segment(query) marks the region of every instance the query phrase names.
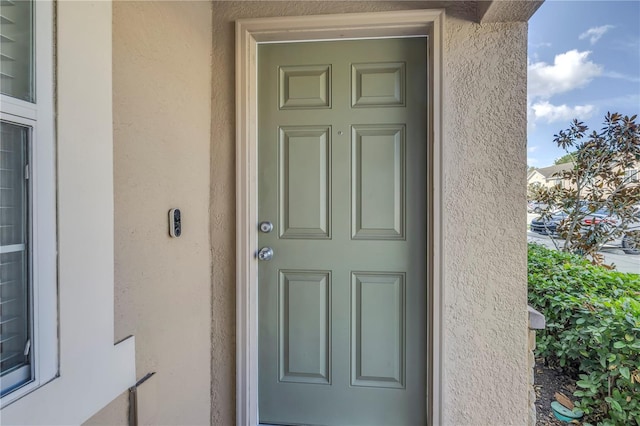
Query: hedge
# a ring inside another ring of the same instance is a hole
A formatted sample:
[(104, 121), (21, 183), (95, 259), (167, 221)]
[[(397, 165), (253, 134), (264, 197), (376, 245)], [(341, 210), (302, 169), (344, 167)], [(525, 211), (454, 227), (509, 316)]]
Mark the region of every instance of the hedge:
[(584, 424), (640, 426), (640, 275), (623, 273), (594, 266), (580, 257), (547, 249), (535, 244), (529, 244), (528, 261), (529, 304), (544, 314), (547, 321), (546, 329), (537, 333), (537, 355), (545, 358), (548, 363), (557, 364), (576, 374), (576, 405), (585, 412)]

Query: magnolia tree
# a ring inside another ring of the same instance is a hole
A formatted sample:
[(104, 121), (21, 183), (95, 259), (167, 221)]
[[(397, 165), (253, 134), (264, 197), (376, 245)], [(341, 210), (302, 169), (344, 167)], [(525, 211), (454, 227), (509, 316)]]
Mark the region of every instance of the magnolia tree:
[[(584, 123), (574, 120), (569, 128), (554, 136), (554, 142), (572, 157), (573, 167), (554, 176), (561, 179), (563, 184), (548, 188), (541, 187), (534, 190), (536, 200), (548, 204), (549, 208), (543, 215), (543, 219), (549, 220), (553, 211), (559, 210), (567, 214), (557, 227), (557, 236), (565, 242), (554, 240), (559, 249), (589, 257), (595, 264), (601, 264), (603, 259), (599, 252), (603, 245), (612, 240), (623, 238), (625, 246), (640, 250), (640, 231), (633, 230), (635, 226), (640, 226), (640, 188), (637, 175), (625, 171), (633, 170), (637, 173), (640, 162), (640, 128), (636, 122), (636, 115), (629, 117), (614, 113), (607, 113), (603, 129), (589, 133)], [(607, 212), (606, 216), (596, 214), (597, 210)]]

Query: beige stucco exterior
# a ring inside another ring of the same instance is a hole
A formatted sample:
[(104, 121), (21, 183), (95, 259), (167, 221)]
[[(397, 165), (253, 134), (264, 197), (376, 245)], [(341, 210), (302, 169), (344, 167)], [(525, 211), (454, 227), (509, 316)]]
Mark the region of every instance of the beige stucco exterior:
[[(206, 2), (114, 2), (113, 8), (114, 199), (115, 203), (115, 336), (117, 340), (128, 335), (142, 336), (136, 347), (136, 367), (138, 379), (150, 372), (156, 372), (155, 376), (139, 388), (139, 417), (146, 424), (207, 424), (210, 418), (211, 324), (211, 257), (209, 227), (210, 168), (211, 136), (211, 4)], [(122, 396), (102, 416), (104, 424), (127, 422), (127, 398)], [(181, 208), (184, 232), (180, 238), (173, 239), (168, 236), (167, 212), (171, 208)], [(232, 341), (221, 342), (215, 345), (232, 346)], [(226, 285), (233, 286), (232, 278), (227, 277)], [(216, 263), (214, 274), (220, 274)]]
[[(235, 416), (234, 149), (234, 21), (241, 18), (390, 10), (447, 6), (444, 58), (444, 242), (444, 360), (443, 419), (446, 424), (525, 424), (527, 416), (526, 240), (520, 231), (525, 205), (524, 173), (526, 161), (526, 22), (477, 25), (475, 4), (411, 2), (243, 2), (199, 3), (117, 3), (114, 7), (114, 96), (116, 223), (116, 335), (136, 334), (138, 377), (152, 370), (159, 373), (140, 388), (142, 423), (203, 424), (233, 425)], [(164, 212), (173, 205), (183, 208), (186, 234), (181, 240), (173, 241), (155, 231), (164, 226)], [(126, 398), (121, 397), (90, 421), (93, 425), (125, 420)], [(502, 214), (477, 220), (477, 211), (494, 211), (497, 205)], [(173, 178), (166, 173), (172, 165), (176, 172)], [(209, 140), (208, 111), (212, 125)], [(212, 23), (205, 17), (213, 11)], [(188, 334), (182, 344), (173, 344)], [(211, 242), (211, 259), (206, 249)]]
[[(433, 8), (447, 8), (443, 56), (443, 214), (442, 325), (442, 423), (449, 425), (518, 425), (527, 423), (528, 399), (526, 281), (526, 236), (522, 231), (525, 214), (527, 22), (476, 24), (478, 10), (474, 2), (371, 1), (308, 1), (138, 2), (122, 1), (113, 3), (113, 173), (115, 280), (115, 340), (135, 335), (136, 377), (157, 373), (138, 389), (140, 423), (170, 425), (235, 425), (235, 146), (234, 21), (241, 18)], [(128, 409), (126, 391), (85, 423), (91, 425), (126, 424)], [(183, 211), (183, 237), (171, 240), (167, 232), (167, 211), (175, 206)], [(106, 31), (102, 27), (86, 27), (85, 31)], [(112, 162), (108, 154), (97, 163)], [(71, 180), (72, 168), (62, 176)], [(498, 210), (500, 215), (478, 214)]]
[[(447, 23), (445, 46), (444, 169), (445, 173), (444, 192), (445, 215), (444, 328), (445, 353), (444, 358), (444, 416), (446, 424), (522, 424), (526, 422), (527, 387), (519, 372), (526, 368), (526, 235), (520, 232), (525, 215), (526, 125), (526, 51), (527, 26), (524, 22), (481, 25), (451, 18)], [(497, 215), (481, 214), (477, 212), (500, 211)]]

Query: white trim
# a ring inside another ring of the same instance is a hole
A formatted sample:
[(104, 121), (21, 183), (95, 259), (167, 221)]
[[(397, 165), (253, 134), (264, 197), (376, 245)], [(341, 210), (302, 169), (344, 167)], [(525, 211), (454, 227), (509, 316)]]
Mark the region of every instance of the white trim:
[(36, 104), (35, 104), (5, 95), (0, 94), (0, 102), (1, 108), (3, 113), (9, 114), (34, 120), (36, 120), (37, 116), (37, 108)]
[[(37, 128), (38, 135), (34, 146), (30, 169), (34, 195), (37, 199), (37, 209), (33, 209), (33, 263), (34, 267), (33, 278), (37, 285), (37, 294), (34, 294), (34, 308), (39, 316), (34, 323), (34, 342), (33, 347), (37, 357), (36, 369), (39, 385), (45, 384), (58, 374), (58, 334), (57, 251), (56, 154), (54, 118), (54, 67), (53, 36), (54, 6), (52, 1), (36, 1), (35, 37), (36, 47), (35, 68), (36, 72)], [(47, 8), (43, 13), (38, 13), (38, 8)]]
[[(3, 408), (0, 414), (3, 424), (81, 424), (135, 384), (135, 338), (131, 337), (114, 345), (113, 137), (112, 45), (112, 2), (59, 1), (55, 2), (55, 46), (56, 120), (51, 122), (55, 146), (51, 145), (56, 161), (50, 169), (57, 178), (57, 193), (51, 201), (58, 211), (57, 217), (41, 218), (45, 221), (52, 220), (59, 237), (57, 266), (54, 257), (52, 267), (58, 267), (59, 294), (43, 301), (55, 308), (59, 301), (58, 320), (48, 326), (58, 327), (59, 359), (51, 364), (57, 375), (49, 382)], [(37, 28), (48, 33), (54, 21)], [(86, 31), (87, 22), (91, 22), (91, 31)]]
[(416, 36), (429, 36), (430, 71), (432, 77), (430, 81), (429, 121), (431, 125), (430, 144), (428, 197), (432, 207), (429, 243), (429, 277), (431, 284), (428, 305), (430, 316), (428, 336), (429, 348), (427, 403), (429, 424), (437, 425), (442, 422), (442, 359), (443, 347), (442, 330), (443, 276), (442, 205), (442, 93), (444, 9), (329, 15), (246, 19), (236, 21), (236, 286), (236, 423), (241, 426), (258, 424), (258, 404), (257, 259), (257, 142), (257, 43)]
[(4, 407), (53, 379), (58, 374), (57, 257), (56, 234), (56, 192), (54, 112), (53, 50), (53, 1), (34, 1), (34, 47), (35, 103), (30, 103), (3, 95), (0, 99), (2, 103), (2, 119), (11, 122), (31, 128), (29, 144), (30, 186), (30, 272), (31, 278), (33, 319), (31, 339), (33, 381), (4, 396), (0, 402), (0, 407)]

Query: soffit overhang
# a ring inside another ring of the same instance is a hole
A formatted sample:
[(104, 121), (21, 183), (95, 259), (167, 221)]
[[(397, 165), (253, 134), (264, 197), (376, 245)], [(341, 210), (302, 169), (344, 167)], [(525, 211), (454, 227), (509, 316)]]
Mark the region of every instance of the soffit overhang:
[(482, 23), (513, 22), (527, 22), (542, 4), (545, 0), (482, 0), (477, 2), (477, 22)]

